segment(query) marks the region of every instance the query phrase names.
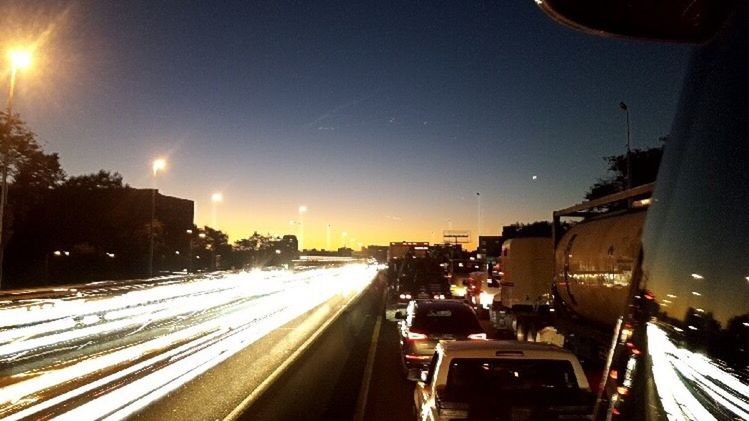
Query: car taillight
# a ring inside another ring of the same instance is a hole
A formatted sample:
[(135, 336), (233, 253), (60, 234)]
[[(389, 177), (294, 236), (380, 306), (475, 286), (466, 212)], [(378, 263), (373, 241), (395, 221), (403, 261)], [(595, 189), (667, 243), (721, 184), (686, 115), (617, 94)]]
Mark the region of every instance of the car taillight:
[(409, 340), (418, 340), (427, 339), (427, 335), (420, 333), (413, 332), (409, 331), (407, 336)]
[(479, 340), (486, 340), (487, 338), (487, 337), (486, 333), (477, 333), (473, 334), (467, 335), (468, 339)]

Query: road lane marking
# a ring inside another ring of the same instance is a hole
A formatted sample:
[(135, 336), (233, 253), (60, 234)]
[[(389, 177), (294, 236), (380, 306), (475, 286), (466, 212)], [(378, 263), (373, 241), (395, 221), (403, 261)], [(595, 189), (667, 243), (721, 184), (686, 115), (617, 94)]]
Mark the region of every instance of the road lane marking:
[(354, 416), (354, 421), (362, 421), (365, 413), (369, 388), (371, 380), (380, 330), (382, 319), (382, 313), (380, 312), (375, 325), (367, 358), (364, 375), (361, 383), (359, 395), (357, 401), (356, 410)]

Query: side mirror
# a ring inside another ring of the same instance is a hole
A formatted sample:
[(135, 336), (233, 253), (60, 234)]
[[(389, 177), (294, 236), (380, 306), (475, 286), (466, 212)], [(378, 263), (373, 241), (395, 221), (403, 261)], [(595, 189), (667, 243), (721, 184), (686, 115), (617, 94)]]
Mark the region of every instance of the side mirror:
[(426, 382), (427, 377), (428, 375), (428, 371), (417, 368), (411, 368), (410, 370), (409, 368), (407, 375), (407, 379), (410, 381), (415, 381)]
[(717, 0), (702, 1), (682, 0), (564, 0), (535, 0), (536, 4), (555, 21), (571, 28), (598, 35), (609, 35), (650, 40), (695, 43), (704, 43), (715, 34), (734, 7), (734, 2)]
[(404, 313), (403, 312), (399, 310), (400, 311), (396, 311), (395, 315), (395, 319), (398, 320), (405, 320), (406, 317)]

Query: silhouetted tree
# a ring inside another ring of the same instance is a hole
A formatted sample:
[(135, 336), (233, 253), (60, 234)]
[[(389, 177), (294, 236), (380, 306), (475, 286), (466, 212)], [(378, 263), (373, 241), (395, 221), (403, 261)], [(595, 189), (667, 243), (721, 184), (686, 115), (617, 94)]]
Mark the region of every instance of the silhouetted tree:
[(272, 236), (264, 236), (255, 231), (250, 237), (243, 239), (237, 240), (235, 243), (235, 248), (241, 251), (256, 251), (268, 249), (271, 246), (274, 239)]
[(552, 227), (550, 221), (537, 221), (532, 223), (524, 224), (519, 222), (503, 227), (502, 234), (503, 239), (530, 237), (552, 237)]
[(9, 185), (7, 202), (8, 206), (4, 218), (2, 242), (0, 246), (0, 259), (6, 264), (4, 257), (6, 247), (14, 235), (15, 228), (26, 223), (25, 218), (29, 210), (39, 203), (44, 192), (57, 186), (64, 180), (65, 176), (59, 162), (59, 157), (56, 153), (50, 154), (45, 153), (38, 142), (34, 133), (16, 116), (9, 121), (7, 113), (0, 113), (0, 173), (6, 165)]
[(123, 183), (123, 177), (117, 172), (111, 172), (102, 169), (95, 173), (81, 175), (70, 177), (62, 183), (61, 187), (68, 188), (88, 190), (103, 189), (116, 189), (129, 187), (128, 185)]
[(203, 267), (209, 269), (222, 269), (223, 261), (231, 258), (232, 251), (232, 247), (228, 242), (228, 235), (219, 230), (206, 226), (197, 230), (193, 246), (195, 255), (196, 262), (201, 261)]
[[(621, 191), (626, 189), (627, 183), (627, 154), (611, 156), (603, 158), (609, 163), (608, 170), (609, 174), (607, 177), (599, 178), (595, 184), (585, 193), (585, 199), (591, 200)], [(643, 150), (637, 149), (631, 151), (632, 183), (632, 187), (654, 182), (656, 179), (663, 150), (662, 147), (654, 147)]]
[(0, 134), (3, 139), (1, 152), (5, 152), (7, 147), (7, 159), (0, 159), (0, 166), (7, 161), (8, 167), (9, 182), (22, 189), (39, 188), (47, 189), (57, 187), (65, 178), (65, 174), (60, 165), (58, 153), (46, 154), (38, 142), (34, 133), (27, 127), (25, 123), (16, 116), (12, 120), (8, 125), (7, 113), (1, 113), (0, 118)]

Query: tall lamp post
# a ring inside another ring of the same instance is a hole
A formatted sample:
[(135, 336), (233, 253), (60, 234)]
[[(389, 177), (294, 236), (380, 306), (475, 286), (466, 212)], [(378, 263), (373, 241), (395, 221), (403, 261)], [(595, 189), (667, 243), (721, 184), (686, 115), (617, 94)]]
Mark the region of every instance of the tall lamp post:
[(300, 205), (298, 209), (299, 217), (299, 233), (300, 231), (299, 246), (300, 250), (303, 251), (304, 249), (304, 223), (303, 216), (305, 212), (307, 212), (308, 208), (304, 205)]
[(481, 199), (480, 192), (476, 192), (477, 202), (477, 250), (479, 249), (480, 245), (481, 223)]
[(211, 198), (212, 208), (212, 226), (216, 229), (218, 229), (217, 220), (217, 208), (219, 204), (223, 202), (224, 198), (223, 193), (217, 192), (212, 194)]
[(2, 175), (0, 191), (0, 289), (2, 288), (3, 274), (4, 245), (5, 237), (3, 234), (4, 230), (4, 215), (7, 204), (8, 188), (8, 184), (7, 180), (8, 176), (10, 161), (10, 145), (12, 125), (13, 102), (16, 80), (17, 70), (29, 67), (31, 63), (31, 53), (28, 51), (21, 51), (17, 50), (9, 52), (10, 63), (11, 64), (7, 105), (6, 124), (5, 132), (2, 141)]
[(624, 102), (620, 102), (619, 106), (621, 110), (625, 111), (626, 121), (626, 136), (627, 142), (626, 167), (626, 188), (631, 190), (633, 181), (632, 178), (631, 155), (630, 121), (628, 107)]
[(159, 171), (162, 171), (166, 169), (166, 160), (162, 158), (159, 158), (154, 160), (152, 164), (153, 186), (151, 190), (151, 211), (149, 229), (149, 246), (148, 269), (148, 277), (153, 277), (154, 233), (155, 216), (156, 196), (156, 177)]

